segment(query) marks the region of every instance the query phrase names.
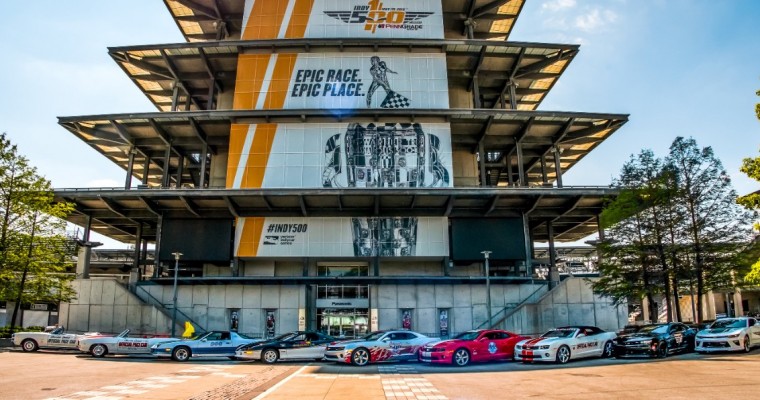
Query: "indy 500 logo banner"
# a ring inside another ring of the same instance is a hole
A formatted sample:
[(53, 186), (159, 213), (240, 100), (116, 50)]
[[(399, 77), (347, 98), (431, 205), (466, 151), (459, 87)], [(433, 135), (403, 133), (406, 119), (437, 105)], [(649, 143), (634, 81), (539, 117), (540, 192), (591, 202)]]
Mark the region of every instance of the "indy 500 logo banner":
[[(443, 39), (443, 21), (442, 4), (440, 0), (287, 0), (247, 0), (243, 21), (243, 39), (306, 38), (390, 38)], [(261, 32), (270, 32), (267, 36)]]

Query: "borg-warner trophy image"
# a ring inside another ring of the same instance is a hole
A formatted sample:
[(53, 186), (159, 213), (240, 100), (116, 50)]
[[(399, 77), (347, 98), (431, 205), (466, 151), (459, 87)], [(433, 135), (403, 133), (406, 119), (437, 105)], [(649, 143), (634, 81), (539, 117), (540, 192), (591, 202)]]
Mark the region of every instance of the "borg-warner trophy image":
[[(346, 132), (332, 136), (325, 145), (326, 166), (323, 172), (323, 186), (336, 188), (345, 187), (378, 188), (408, 188), (449, 187), (451, 177), (439, 158), (440, 140), (437, 136), (425, 133), (420, 124), (369, 124), (365, 126), (351, 122)], [(417, 218), (409, 217), (392, 218), (352, 218), (352, 228), (355, 256), (415, 256), (417, 229)]]
[(399, 94), (391, 89), (390, 84), (387, 77), (387, 73), (398, 74), (392, 70), (377, 56), (372, 56), (370, 60), (371, 64), (370, 73), (373, 80), (368, 90), (366, 97), (367, 108), (370, 108), (373, 96), (378, 88), (382, 88), (386, 91), (386, 96), (379, 107), (389, 109), (408, 108), (411, 104), (410, 100), (404, 96)]

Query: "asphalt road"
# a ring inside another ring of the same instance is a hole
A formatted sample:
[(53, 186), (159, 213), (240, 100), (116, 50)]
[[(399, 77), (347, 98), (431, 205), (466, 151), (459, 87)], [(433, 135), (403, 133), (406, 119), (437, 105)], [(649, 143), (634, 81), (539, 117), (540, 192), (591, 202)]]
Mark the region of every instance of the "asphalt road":
[(465, 367), (427, 365), (414, 362), (372, 365), (363, 368), (329, 363), (303, 362), (282, 362), (272, 366), (254, 362), (236, 362), (225, 359), (179, 363), (148, 358), (112, 357), (98, 359), (72, 352), (41, 351), (34, 353), (15, 351), (0, 352), (0, 399), (116, 400), (125, 399), (258, 399), (417, 399), (434, 400), (457, 399), (535, 398), (546, 399), (715, 399), (755, 397), (760, 391), (760, 349), (747, 354), (678, 355), (662, 360), (636, 359), (593, 359), (573, 361), (566, 365), (523, 364), (511, 362), (476, 364)]

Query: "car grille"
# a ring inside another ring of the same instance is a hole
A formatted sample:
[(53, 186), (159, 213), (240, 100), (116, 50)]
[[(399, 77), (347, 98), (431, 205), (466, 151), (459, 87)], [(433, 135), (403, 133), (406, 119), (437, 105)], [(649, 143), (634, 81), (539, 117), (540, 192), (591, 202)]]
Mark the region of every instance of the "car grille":
[[(701, 347), (710, 348), (727, 348), (731, 346), (726, 342), (701, 342)], [(700, 345), (699, 342), (698, 345)]]
[(326, 349), (326, 351), (340, 351), (344, 349), (344, 347), (340, 347), (328, 346)]

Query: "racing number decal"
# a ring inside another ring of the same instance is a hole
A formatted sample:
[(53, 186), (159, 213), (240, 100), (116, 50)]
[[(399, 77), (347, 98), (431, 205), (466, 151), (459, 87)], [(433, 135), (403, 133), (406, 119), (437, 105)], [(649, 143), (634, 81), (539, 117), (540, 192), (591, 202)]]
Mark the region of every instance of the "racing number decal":
[(497, 347), (495, 343), (494, 342), (490, 342), (488, 345), (488, 350), (490, 354), (495, 354), (497, 350)]
[(683, 341), (683, 334), (679, 332), (675, 333), (674, 334), (674, 338), (677, 345), (680, 345)]
[(121, 347), (140, 348), (146, 348), (147, 346), (147, 342), (118, 342), (117, 347)]
[(210, 347), (219, 347), (223, 346), (223, 342), (221, 341), (210, 341), (212, 342), (208, 342)]

